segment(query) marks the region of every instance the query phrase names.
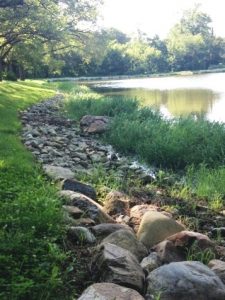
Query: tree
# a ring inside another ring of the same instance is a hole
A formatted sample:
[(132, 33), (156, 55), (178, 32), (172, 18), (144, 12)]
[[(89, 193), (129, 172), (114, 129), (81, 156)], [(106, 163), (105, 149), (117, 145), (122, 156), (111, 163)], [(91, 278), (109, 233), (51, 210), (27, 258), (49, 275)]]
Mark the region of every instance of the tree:
[(0, 7), (4, 8), (8, 7), (19, 6), (17, 5), (22, 5), (24, 4), (24, 0), (0, 0)]
[(29, 41), (32, 43), (41, 43), (46, 53), (54, 53), (71, 47), (75, 47), (84, 40), (91, 23), (96, 19), (98, 6), (101, 2), (101, 0), (25, 0), (23, 6), (15, 6), (3, 8), (0, 8), (0, 73), (9, 55), (14, 48)]
[(173, 27), (170, 32), (167, 41), (167, 46), (169, 54), (169, 63), (171, 64), (172, 70), (186, 70), (207, 69), (210, 65), (215, 63), (217, 64), (222, 61), (222, 53), (224, 53), (222, 49), (224, 47), (223, 43), (214, 36), (212, 27), (210, 26), (211, 18), (205, 13), (200, 11), (200, 6), (196, 5), (193, 9), (188, 10), (184, 12), (183, 16), (180, 22)]

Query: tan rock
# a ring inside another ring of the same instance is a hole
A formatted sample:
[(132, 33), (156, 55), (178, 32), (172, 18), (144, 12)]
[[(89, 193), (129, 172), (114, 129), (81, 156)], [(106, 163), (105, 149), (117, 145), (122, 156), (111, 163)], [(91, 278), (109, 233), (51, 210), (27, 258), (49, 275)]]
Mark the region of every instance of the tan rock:
[(138, 238), (148, 249), (172, 235), (183, 230), (184, 230), (184, 226), (183, 226), (172, 219), (159, 212), (153, 211), (151, 211), (146, 213), (143, 217), (137, 233)]
[(110, 215), (112, 216), (115, 215), (127, 215), (129, 211), (129, 198), (124, 194), (120, 192), (116, 191), (112, 191), (106, 196), (104, 204), (104, 211)]
[(214, 259), (210, 261), (208, 265), (211, 270), (215, 272), (217, 276), (218, 276), (221, 280), (225, 285), (225, 262), (220, 260), (219, 260)]
[(84, 211), (86, 216), (93, 220), (97, 223), (113, 223), (115, 222), (108, 214), (103, 211), (103, 207), (99, 204), (85, 195), (71, 191), (60, 191), (58, 195), (65, 199), (67, 205), (71, 206), (75, 206)]
[(132, 289), (112, 283), (106, 283), (102, 282), (104, 283), (96, 283), (87, 288), (83, 293), (78, 300), (144, 300), (144, 298), (136, 291)]

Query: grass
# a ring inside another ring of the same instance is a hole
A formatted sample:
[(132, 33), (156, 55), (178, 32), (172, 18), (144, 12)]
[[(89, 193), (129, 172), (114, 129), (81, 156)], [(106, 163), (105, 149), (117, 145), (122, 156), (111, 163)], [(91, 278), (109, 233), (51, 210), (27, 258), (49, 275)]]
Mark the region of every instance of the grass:
[(208, 121), (203, 118), (196, 119), (192, 117), (178, 118), (172, 120), (164, 119), (160, 113), (149, 108), (140, 107), (136, 99), (129, 99), (121, 97), (105, 97), (99, 94), (95, 93), (87, 87), (76, 87), (74, 91), (71, 89), (65, 109), (71, 118), (78, 120), (85, 114), (102, 115), (113, 116), (110, 129), (103, 138), (108, 143), (112, 144), (116, 149), (124, 154), (137, 157), (139, 160), (161, 169), (169, 171), (170, 174), (182, 174), (180, 178), (184, 176), (185, 180), (178, 180), (168, 189), (170, 193), (177, 197), (190, 199), (194, 196), (200, 200), (203, 198), (208, 201), (213, 208), (219, 209), (224, 205), (225, 191), (224, 185), (225, 167), (225, 129), (224, 124)]
[(59, 242), (64, 235), (62, 222), (61, 207), (60, 202), (56, 195), (56, 189), (44, 178), (39, 166), (35, 163), (31, 154), (25, 149), (20, 140), (19, 136), (21, 128), (21, 124), (18, 117), (18, 112), (37, 102), (54, 95), (55, 91), (49, 87), (46, 83), (40, 82), (16, 83), (2, 82), (0, 85), (0, 225), (0, 298), (4, 300), (31, 299), (60, 299), (59, 292), (63, 285), (65, 275), (62, 274), (62, 264), (66, 257), (65, 253), (59, 246)]

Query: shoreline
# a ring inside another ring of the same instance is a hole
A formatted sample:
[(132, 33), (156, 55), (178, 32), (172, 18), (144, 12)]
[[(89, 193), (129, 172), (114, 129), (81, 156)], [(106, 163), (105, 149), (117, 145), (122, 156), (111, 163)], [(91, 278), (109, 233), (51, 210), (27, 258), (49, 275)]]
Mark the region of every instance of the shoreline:
[(225, 68), (220, 68), (222, 69), (203, 70), (191, 71), (184, 71), (174, 72), (164, 73), (150, 74), (130, 75), (123, 75), (103, 76), (93, 76), (87, 77), (89, 76), (75, 77), (68, 77), (50, 78), (46, 80), (49, 82), (57, 82), (62, 81), (62, 82), (66, 81), (83, 82), (87, 82), (92, 81), (90, 82), (99, 81), (120, 80), (131, 79), (152, 78), (168, 77), (173, 76), (188, 76), (205, 74), (218, 73), (225, 73)]

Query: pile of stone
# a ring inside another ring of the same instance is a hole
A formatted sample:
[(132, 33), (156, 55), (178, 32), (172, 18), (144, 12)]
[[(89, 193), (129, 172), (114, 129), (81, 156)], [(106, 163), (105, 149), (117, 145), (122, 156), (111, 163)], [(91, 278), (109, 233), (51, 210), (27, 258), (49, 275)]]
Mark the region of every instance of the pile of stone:
[[(36, 157), (39, 162), (44, 165), (45, 170), (51, 169), (54, 173), (54, 168), (60, 178), (64, 178), (64, 172), (76, 174), (85, 173), (91, 173), (98, 163), (107, 170), (114, 169), (122, 178), (127, 172), (132, 171), (137, 176), (147, 183), (153, 179), (152, 174), (149, 174), (149, 170), (145, 170), (142, 166), (136, 165), (127, 158), (116, 153), (110, 145), (105, 145), (95, 138), (93, 138), (93, 134), (99, 134), (105, 132), (108, 128), (110, 120), (108, 117), (100, 116), (85, 116), (81, 119), (80, 124), (65, 118), (60, 114), (62, 103), (62, 95), (35, 105), (26, 111), (21, 112), (21, 117), (23, 124), (22, 138), (25, 145)], [(65, 169), (55, 168), (55, 167), (67, 168)]]
[[(106, 131), (108, 127), (106, 119), (99, 118), (95, 119), (88, 117), (82, 121), (82, 130), (73, 122), (60, 116), (61, 96), (37, 105), (22, 114), (23, 125), (23, 139), (25, 144), (43, 165), (46, 174), (58, 183), (61, 189), (58, 195), (62, 198), (65, 220), (68, 230), (68, 239), (75, 245), (86, 245), (94, 250), (90, 258), (90, 274), (94, 283), (83, 292), (78, 300), (92, 300), (96, 299), (107, 300), (137, 300), (141, 299), (182, 300), (196, 299), (201, 300), (225, 300), (225, 263), (221, 259), (225, 254), (225, 248), (216, 246), (207, 236), (197, 232), (187, 231), (183, 225), (175, 220), (172, 216), (155, 205), (149, 204), (133, 205), (132, 200), (126, 195), (118, 191), (112, 191), (107, 195), (103, 206), (98, 203), (94, 188), (75, 179), (78, 172), (91, 172), (94, 162), (102, 162), (106, 169), (115, 166), (122, 169), (124, 163), (128, 169), (131, 165), (126, 158), (119, 158), (118, 154), (102, 144), (91, 136), (95, 127), (99, 133), (106, 124)], [(202, 262), (206, 255), (209, 261), (208, 267), (199, 261), (194, 261), (193, 249), (202, 255)], [(87, 130), (91, 125), (91, 131)]]

